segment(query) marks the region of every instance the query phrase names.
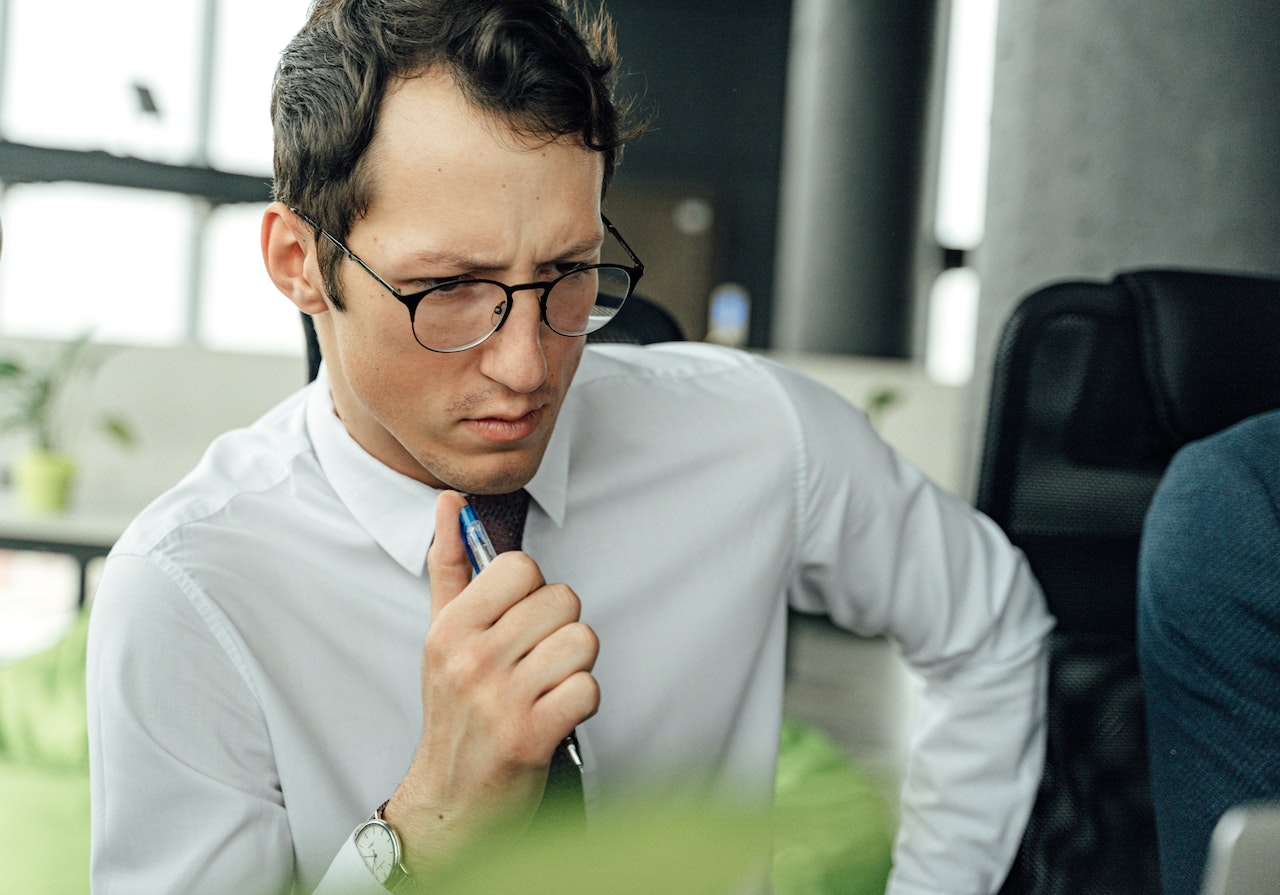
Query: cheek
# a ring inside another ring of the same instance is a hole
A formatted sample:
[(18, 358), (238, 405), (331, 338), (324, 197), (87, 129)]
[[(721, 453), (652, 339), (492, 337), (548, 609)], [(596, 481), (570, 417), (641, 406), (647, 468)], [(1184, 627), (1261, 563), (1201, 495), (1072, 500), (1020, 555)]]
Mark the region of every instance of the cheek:
[(343, 355), (347, 379), (352, 389), (373, 415), (388, 422), (413, 418), (420, 419), (424, 411), (439, 404), (446, 390), (444, 373), (433, 362), (436, 357), (411, 340), (407, 346), (386, 332), (360, 332), (347, 342)]
[(586, 344), (586, 338), (568, 338), (558, 337), (562, 347), (558, 353), (548, 357), (548, 368), (559, 371), (559, 387), (562, 393), (567, 388), (575, 373)]
[(430, 395), (424, 393), (421, 379), (412, 375), (408, 368), (388, 362), (363, 363), (358, 373), (352, 376), (352, 382), (363, 402), (379, 417), (389, 421), (408, 417), (430, 400)]

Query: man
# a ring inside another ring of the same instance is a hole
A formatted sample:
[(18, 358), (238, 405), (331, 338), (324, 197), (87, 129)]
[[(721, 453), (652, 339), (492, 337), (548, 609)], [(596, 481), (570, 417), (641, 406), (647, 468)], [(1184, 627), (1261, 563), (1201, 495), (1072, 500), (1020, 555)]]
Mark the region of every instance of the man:
[[(1026, 564), (991, 523), (930, 484), (875, 437), (860, 414), (810, 380), (746, 354), (693, 345), (585, 350), (579, 333), (605, 322), (643, 269), (601, 217), (600, 203), (625, 131), (608, 92), (613, 56), (605, 24), (574, 29), (554, 0), (499, 2), (321, 0), (282, 60), (275, 85), (276, 196), (261, 228), (265, 265), (278, 288), (314, 320), (326, 365), (316, 383), (248, 429), (219, 439), (196, 472), (137, 519), (111, 556), (97, 596), (90, 659), (95, 881), (99, 892), (228, 892), (327, 891), (429, 885), (451, 858), (494, 830), (524, 829), (536, 812), (556, 745), (577, 728), (587, 820), (645, 785), (706, 797), (768, 802), (778, 745), (787, 602), (866, 633), (891, 633), (924, 677), (893, 892), (994, 892), (1014, 852), (1041, 768), (1044, 608)], [(521, 551), (502, 556), (473, 579), (457, 524), (463, 493), (504, 494), (524, 487), (531, 496)], [(361, 855), (371, 816), (404, 850), (393, 868)], [(593, 267), (618, 250), (618, 266)]]
[(1258, 415), (1183, 448), (1173, 459), (1148, 510), (1139, 561), (1138, 647), (1146, 697), (1153, 794), (1163, 888), (1166, 895), (1195, 895), (1201, 890), (1212, 831), (1224, 811), (1241, 803), (1280, 798), (1280, 536), (1280, 411)]

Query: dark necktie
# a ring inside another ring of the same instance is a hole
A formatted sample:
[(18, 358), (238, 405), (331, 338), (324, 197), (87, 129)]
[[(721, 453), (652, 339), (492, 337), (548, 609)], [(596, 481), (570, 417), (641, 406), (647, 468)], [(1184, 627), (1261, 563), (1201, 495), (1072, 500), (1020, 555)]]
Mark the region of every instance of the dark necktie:
[[(573, 823), (580, 826), (584, 824), (584, 814), (581, 772), (568, 755), (564, 744), (560, 743), (553, 754), (543, 800), (532, 824), (536, 829), (548, 821)], [(530, 496), (525, 489), (506, 494), (492, 495), (468, 495), (468, 500), (484, 524), (497, 553), (520, 549)]]

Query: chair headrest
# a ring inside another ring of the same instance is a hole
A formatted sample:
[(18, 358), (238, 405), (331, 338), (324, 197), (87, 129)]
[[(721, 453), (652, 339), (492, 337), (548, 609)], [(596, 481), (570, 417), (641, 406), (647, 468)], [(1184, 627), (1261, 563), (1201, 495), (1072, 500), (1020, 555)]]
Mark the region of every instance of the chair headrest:
[(1205, 437), (1247, 417), (1280, 406), (1280, 281), (1262, 277), (1180, 270), (1140, 270), (1119, 275), (1115, 280), (1134, 296), (1143, 366), (1159, 423), (1175, 446)]

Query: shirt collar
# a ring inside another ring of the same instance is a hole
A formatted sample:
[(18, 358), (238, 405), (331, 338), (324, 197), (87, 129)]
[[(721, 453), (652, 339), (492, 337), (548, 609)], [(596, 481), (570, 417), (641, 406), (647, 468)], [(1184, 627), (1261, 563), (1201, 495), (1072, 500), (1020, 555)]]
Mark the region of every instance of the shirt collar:
[[(360, 526), (406, 570), (416, 575), (424, 572), (427, 551), (434, 536), (435, 507), (440, 491), (393, 470), (364, 450), (350, 435), (334, 410), (326, 366), (322, 363), (307, 404), (307, 427), (321, 467), (336, 494)], [(568, 434), (573, 401), (566, 400), (538, 472), (526, 487), (532, 498), (557, 527), (564, 525), (570, 442)]]

